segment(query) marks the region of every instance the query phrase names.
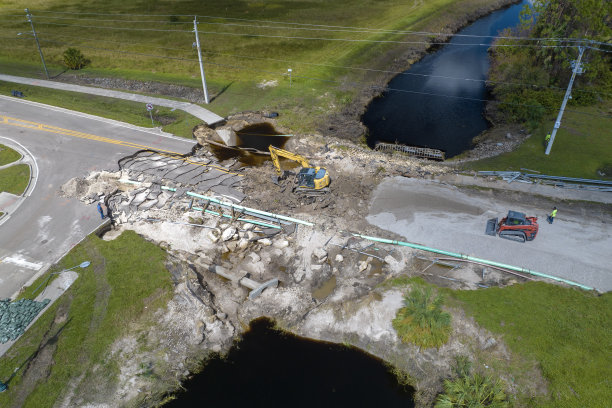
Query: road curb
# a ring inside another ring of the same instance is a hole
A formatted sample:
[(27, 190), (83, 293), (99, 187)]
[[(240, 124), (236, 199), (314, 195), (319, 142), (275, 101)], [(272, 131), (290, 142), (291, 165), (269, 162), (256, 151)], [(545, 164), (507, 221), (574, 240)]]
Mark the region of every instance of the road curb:
[[(36, 186), (39, 173), (38, 165), (34, 155), (23, 145), (15, 140), (1, 135), (0, 138), (14, 143), (13, 148), (16, 144), (18, 147), (14, 148), (23, 156), (17, 161), (22, 162), (25, 160), (30, 160), (25, 162), (30, 167), (30, 178), (24, 192), (19, 196), (21, 197), (17, 205), (13, 208), (11, 213), (16, 212), (26, 198), (30, 197)], [(10, 218), (11, 214), (7, 213), (0, 217), (0, 226)], [(33, 162), (34, 166), (31, 166)]]

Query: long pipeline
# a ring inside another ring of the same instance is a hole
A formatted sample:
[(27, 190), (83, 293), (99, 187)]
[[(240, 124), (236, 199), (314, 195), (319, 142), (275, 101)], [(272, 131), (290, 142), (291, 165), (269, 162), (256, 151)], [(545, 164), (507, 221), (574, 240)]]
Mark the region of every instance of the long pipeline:
[(259, 214), (274, 218), (308, 226), (314, 226), (314, 224), (309, 222), (289, 217), (267, 212), (246, 207), (234, 204), (225, 203), (213, 197), (206, 196), (187, 191), (186, 193), (187, 195), (205, 200), (215, 203), (232, 207), (239, 210), (243, 210), (251, 212), (255, 214)]
[(467, 260), (489, 265), (503, 268), (536, 276), (561, 282), (587, 290), (593, 290), (593, 288), (568, 280), (527, 269), (501, 263), (478, 258), (463, 254), (446, 251), (406, 242), (368, 236), (355, 233), (351, 233), (353, 236), (377, 242), (409, 247), (415, 249), (441, 254), (455, 258)]

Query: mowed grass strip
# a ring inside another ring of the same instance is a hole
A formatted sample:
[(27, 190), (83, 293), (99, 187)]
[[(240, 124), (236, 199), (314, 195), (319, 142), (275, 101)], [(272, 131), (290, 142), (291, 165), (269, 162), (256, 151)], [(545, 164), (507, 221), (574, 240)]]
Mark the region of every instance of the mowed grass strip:
[(21, 158), (21, 154), (7, 146), (0, 144), (0, 166), (2, 166), (11, 163), (20, 159)]
[[(40, 87), (17, 84), (0, 81), (0, 94), (10, 95), (12, 89), (18, 89), (23, 92), (27, 100), (43, 103), (90, 114), (133, 124), (138, 126), (152, 128), (150, 115), (146, 109), (146, 104), (74, 92), (62, 91)], [(203, 121), (181, 110), (172, 110), (168, 108), (155, 106), (153, 111), (154, 127), (161, 126), (164, 131), (183, 137), (192, 138), (192, 129)]]
[[(118, 368), (113, 360), (108, 358), (111, 345), (119, 338), (144, 319), (149, 319), (158, 308), (164, 307), (172, 295), (172, 285), (170, 275), (164, 265), (166, 254), (163, 250), (131, 231), (127, 231), (113, 241), (103, 241), (93, 234), (77, 246), (49, 272), (60, 271), (88, 260), (92, 264), (86, 269), (76, 269), (80, 276), (69, 289), (18, 341), (0, 360), (0, 378), (6, 381), (15, 367), (22, 367), (10, 382), (8, 391), (0, 395), (0, 407), (52, 407), (61, 399), (68, 386), (73, 386), (76, 393), (87, 399), (87, 391), (79, 388), (80, 380), (86, 380), (92, 376), (98, 379), (100, 388), (117, 382)], [(46, 273), (21, 295), (27, 297), (46, 278)]]
[(551, 133), (555, 117), (550, 117), (521, 145), (514, 151), (490, 158), (464, 164), (466, 168), (476, 170), (520, 171), (521, 167), (538, 171), (544, 174), (571, 177), (612, 180), (612, 119), (608, 116), (612, 108), (612, 101), (608, 100), (592, 107), (567, 107), (573, 111), (566, 111), (560, 128), (555, 138), (550, 155), (545, 155), (544, 141), (546, 134)]
[(0, 192), (5, 192), (17, 195), (21, 195), (27, 186), (30, 178), (30, 167), (26, 164), (16, 164), (0, 170)]
[(612, 399), (612, 387), (610, 383), (612, 376), (611, 354), (612, 346), (612, 292), (598, 296), (584, 291), (538, 282), (503, 287), (469, 291), (449, 291), (452, 297), (459, 300), (468, 313), (473, 315), (478, 324), (495, 333), (502, 335), (504, 341), (514, 353), (538, 360), (544, 377), (549, 381), (549, 398), (532, 401), (531, 406), (556, 408), (593, 407), (607, 407)]

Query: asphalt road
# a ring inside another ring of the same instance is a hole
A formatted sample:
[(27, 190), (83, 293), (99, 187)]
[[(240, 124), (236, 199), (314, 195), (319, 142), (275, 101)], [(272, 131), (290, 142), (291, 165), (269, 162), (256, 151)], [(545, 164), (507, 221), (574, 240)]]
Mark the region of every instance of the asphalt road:
[[(368, 222), (405, 237), (406, 241), (448, 251), (461, 253), (524, 268), (580, 283), (603, 292), (612, 290), (612, 229), (609, 221), (594, 217), (564, 214), (562, 205), (553, 225), (546, 223), (546, 215), (551, 209), (543, 209), (529, 203), (518, 205), (484, 195), (468, 194), (451, 185), (432, 181), (396, 177), (385, 181), (374, 191)], [(520, 243), (484, 234), (487, 219), (505, 216), (509, 210), (514, 210), (538, 217), (539, 233), (533, 242)]]
[(59, 187), (73, 177), (87, 175), (90, 171), (118, 169), (117, 162), (119, 158), (146, 147), (185, 154), (190, 151), (195, 141), (171, 136), (121, 123), (48, 106), (0, 96), (0, 143), (8, 143), (12, 140), (21, 144), (33, 155), (39, 170), (35, 186), (31, 193), (0, 227), (0, 298), (10, 297), (37, 273), (57, 261), (84, 237), (100, 225), (102, 221), (94, 205), (89, 206), (75, 199), (63, 198), (58, 195)]

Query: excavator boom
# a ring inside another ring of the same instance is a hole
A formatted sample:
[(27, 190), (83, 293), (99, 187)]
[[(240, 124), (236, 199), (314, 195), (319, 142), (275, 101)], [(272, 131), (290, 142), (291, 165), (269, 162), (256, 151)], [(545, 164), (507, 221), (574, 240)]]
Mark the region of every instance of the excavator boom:
[(302, 167), (306, 168), (310, 167), (307, 159), (300, 155), (278, 148), (274, 146), (270, 145), (269, 149), (273, 163), (279, 176), (283, 173), (280, 166), (279, 156), (295, 161), (301, 164)]

